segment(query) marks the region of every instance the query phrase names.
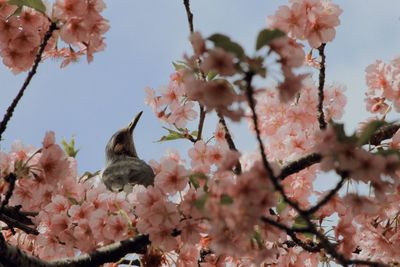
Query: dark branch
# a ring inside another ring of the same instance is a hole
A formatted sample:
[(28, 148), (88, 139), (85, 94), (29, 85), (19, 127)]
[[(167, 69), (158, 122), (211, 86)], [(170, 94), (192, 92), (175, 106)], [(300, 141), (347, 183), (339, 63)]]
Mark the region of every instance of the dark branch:
[(392, 138), (395, 133), (399, 130), (400, 126), (400, 124), (394, 124), (386, 126), (385, 126), (378, 129), (377, 131), (369, 141), (370, 144), (373, 145), (378, 145), (384, 140)]
[(2, 139), (2, 135), (5, 131), (7, 127), (7, 125), (12, 116), (15, 109), (23, 95), (25, 91), (33, 77), (36, 73), (38, 66), (42, 58), (42, 55), (50, 38), (51, 38), (52, 34), (57, 28), (56, 24), (55, 23), (51, 23), (49, 28), (44, 37), (42, 42), (40, 46), (31, 70), (30, 71), (17, 95), (8, 108), (0, 124), (0, 142)]
[(3, 213), (0, 213), (0, 221), (2, 221), (7, 224), (7, 225), (12, 232), (14, 228), (17, 228), (23, 231), (28, 234), (38, 235), (39, 233), (35, 228), (31, 227), (26, 224), (21, 222), (17, 219), (10, 217)]
[(2, 211), (5, 206), (7, 206), (12, 195), (15, 187), (15, 183), (17, 178), (15, 174), (13, 173), (9, 173), (4, 179), (9, 185), (3, 201), (2, 202), (0, 208), (0, 212)]
[(317, 252), (321, 251), (322, 247), (321, 248), (320, 244), (312, 243), (308, 244), (301, 240), (297, 237), (296, 233), (310, 233), (310, 231), (308, 228), (300, 229), (291, 228), (285, 225), (275, 221), (267, 217), (262, 217), (261, 219), (263, 222), (271, 225), (286, 232), (291, 238), (293, 240), (294, 244), (300, 246), (305, 250), (309, 252)]
[(314, 164), (319, 163), (323, 157), (319, 154), (315, 153), (313, 153), (290, 163), (286, 165), (282, 168), (281, 172), (277, 178), (280, 180), (284, 180), (287, 177), (300, 171), (313, 165)]
[(193, 17), (193, 13), (191, 12), (190, 5), (190, 0), (183, 0), (183, 1), (185, 8), (187, 16), (189, 28), (190, 32), (193, 33), (194, 31)]
[(252, 113), (252, 119), (256, 134), (256, 136), (258, 143), (262, 159), (263, 164), (266, 170), (267, 174), (271, 179), (272, 180), (276, 180), (276, 178), (266, 156), (265, 149), (263, 142), (262, 142), (260, 130), (258, 124), (258, 119), (255, 108), (255, 101), (253, 96), (254, 94), (254, 90), (252, 84), (254, 73), (250, 72), (247, 72), (245, 78), (244, 78), (246, 82), (246, 92), (247, 100), (251, 109)]
[(314, 206), (307, 210), (307, 211), (310, 215), (316, 212), (323, 206), (329, 202), (338, 192), (343, 186), (344, 182), (346, 178), (344, 175), (342, 175), (340, 180), (334, 188), (326, 195), (325, 195), (323, 199)]
[(325, 63), (326, 57), (324, 51), (326, 45), (324, 42), (318, 49), (320, 57), (321, 57), (320, 68), (319, 77), (318, 98), (319, 100), (317, 108), (318, 112), (318, 118), (319, 126), (321, 130), (326, 129), (327, 125), (326, 121), (325, 120), (323, 108), (324, 96), (325, 73), (326, 68), (325, 67)]
[(198, 131), (198, 135), (196, 139), (196, 141), (198, 141), (202, 139), (202, 133), (204, 125), (204, 121), (205, 121), (206, 114), (204, 106), (199, 103), (200, 118), (199, 120)]
[[(198, 141), (202, 139), (202, 134), (206, 113), (205, 109), (203, 105), (199, 103), (199, 107), (200, 115), (198, 129), (198, 135), (195, 141)], [(183, 0), (183, 3), (185, 7), (188, 22), (190, 34), (194, 32), (193, 13), (191, 12), (190, 5), (190, 0)], [(206, 80), (204, 73), (200, 70), (201, 78), (204, 80)], [(197, 61), (198, 65), (200, 65), (202, 59), (198, 58)]]
[(56, 261), (48, 262), (28, 254), (16, 247), (7, 244), (2, 235), (0, 235), (0, 263), (6, 266), (12, 267), (16, 266), (33, 267), (89, 267), (98, 266), (110, 262), (116, 262), (127, 254), (132, 253), (138, 253), (150, 243), (149, 239), (147, 235), (142, 235), (112, 244), (101, 248), (91, 253), (77, 257), (60, 260)]
[[(225, 138), (228, 144), (230, 150), (237, 151), (238, 151), (231, 135), (228, 127), (227, 126), (226, 122), (223, 115), (222, 114), (218, 112), (219, 121), (224, 128), (225, 134)], [(240, 162), (241, 161), (238, 161), (234, 169), (234, 173), (237, 174), (241, 174), (242, 170), (242, 168)]]

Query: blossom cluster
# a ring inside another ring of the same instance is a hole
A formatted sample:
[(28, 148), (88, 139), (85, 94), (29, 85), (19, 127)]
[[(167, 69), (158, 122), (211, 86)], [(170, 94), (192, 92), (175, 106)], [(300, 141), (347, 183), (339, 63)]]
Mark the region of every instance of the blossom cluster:
[[(3, 178), (12, 171), (19, 176), (9, 205), (21, 205), (24, 211), (39, 212), (33, 219), (40, 234), (36, 236), (23, 234), (22, 230), (15, 235), (10, 235), (8, 229), (2, 232), (9, 237), (8, 241), (44, 259), (51, 259), (74, 256), (78, 252), (92, 252), (95, 248), (136, 235), (133, 226), (135, 222), (129, 198), (123, 193), (116, 194), (106, 190), (106, 186), (80, 182), (77, 176), (76, 163), (75, 159), (67, 156), (60, 146), (56, 144), (53, 132), (48, 132), (45, 137), (42, 148), (37, 150), (32, 147), (26, 147), (19, 143), (14, 144), (10, 153), (0, 152), (0, 166)], [(1, 189), (4, 194), (9, 185), (2, 179)]]
[(160, 120), (177, 127), (177, 128), (181, 128), (185, 127), (188, 121), (192, 121), (197, 117), (197, 113), (194, 109), (194, 102), (188, 99), (186, 93), (185, 86), (183, 82), (183, 74), (181, 71), (177, 71), (170, 76), (170, 80), (167, 86), (165, 86), (160, 89), (162, 95), (156, 95), (155, 91), (150, 87), (145, 88), (146, 95), (145, 103), (151, 107), (153, 111)]
[[(49, 29), (51, 22), (56, 23), (57, 29), (53, 34), (45, 51), (45, 57), (63, 58), (62, 67), (63, 67), (76, 60), (83, 55), (86, 55), (89, 63), (93, 60), (93, 53), (100, 51), (104, 49), (104, 34), (109, 28), (107, 20), (100, 14), (106, 6), (102, 0), (87, 0), (83, 1), (71, 0), (57, 0), (53, 6), (48, 6), (46, 12), (25, 6), (19, 11), (18, 7), (7, 3), (7, 1), (0, 1), (0, 54), (3, 59), (3, 63), (15, 73), (17, 73), (28, 70), (32, 65), (35, 59), (45, 34)], [(65, 43), (66, 47), (60, 49), (59, 38)]]
[[(348, 256), (353, 256), (357, 258), (390, 263), (398, 262), (400, 258), (395, 251), (395, 247), (399, 245), (398, 230), (395, 224), (398, 220), (399, 190), (399, 174), (400, 160), (396, 154), (384, 153), (372, 153), (358, 146), (350, 137), (344, 138), (342, 134), (338, 134), (338, 130), (331, 126), (324, 132), (319, 134), (319, 140), (316, 147), (317, 151), (324, 156), (320, 166), (323, 171), (335, 170), (344, 177), (350, 178), (358, 183), (368, 184), (373, 190), (367, 195), (359, 193), (348, 193), (342, 197), (335, 197), (317, 213), (324, 218), (337, 212), (340, 220), (335, 228), (335, 236), (338, 242), (339, 251)], [(396, 147), (399, 134), (395, 134), (389, 147)], [(361, 250), (359, 254), (354, 254), (355, 249)]]
[[(193, 47), (194, 53), (192, 57), (185, 57), (184, 80), (185, 88), (188, 99), (198, 102), (207, 108), (207, 111), (215, 110), (221, 114), (229, 117), (234, 120), (239, 120), (243, 114), (242, 109), (231, 109), (232, 104), (240, 102), (240, 95), (235, 91), (234, 87), (228, 80), (228, 78), (240, 73), (237, 63), (239, 62), (240, 52), (237, 51), (230, 51), (226, 48), (215, 45), (213, 48), (208, 47), (206, 41), (199, 32), (195, 32), (190, 35), (190, 41)], [(235, 46), (240, 51), (242, 48), (237, 43), (231, 42), (228, 37), (228, 43)], [(226, 40), (226, 36), (218, 37)]]
[[(259, 128), (261, 132), (261, 136), (264, 137), (268, 154), (271, 160), (280, 161), (284, 164), (313, 151), (313, 145), (316, 140), (315, 135), (319, 130), (318, 120), (315, 114), (318, 101), (317, 87), (312, 79), (309, 77), (305, 79), (297, 98), (290, 102), (286, 103), (281, 102), (277, 92), (274, 88), (260, 89), (256, 96), (257, 101), (256, 112), (259, 118)], [(327, 120), (338, 120), (342, 117), (344, 107), (347, 101), (344, 94), (345, 86), (338, 84), (332, 84), (324, 88), (324, 111)]]
[(340, 23), (339, 17), (342, 11), (338, 5), (333, 4), (330, 0), (326, 1), (314, 0), (291, 0), (289, 6), (280, 6), (276, 13), (268, 18), (269, 24), (271, 27), (279, 29), (289, 34), (290, 37), (302, 40), (307, 40), (309, 44), (312, 48), (318, 48), (324, 43), (331, 42), (334, 38), (336, 34), (335, 27), (339, 25)]
[(281, 65), (281, 69), (283, 74), (284, 80), (279, 84), (278, 89), (280, 100), (283, 102), (289, 102), (300, 91), (303, 86), (303, 82), (309, 76), (306, 74), (295, 74), (294, 71), (297, 68), (303, 66), (305, 56), (303, 48), (296, 40), (286, 36), (284, 36), (271, 41), (270, 46), (271, 51), (272, 51), (279, 55), (279, 60), (278, 60)]
[[(56, 55), (64, 58), (63, 67), (71, 61), (75, 61), (81, 55), (86, 54), (88, 63), (93, 60), (93, 53), (103, 50), (105, 46), (104, 41), (104, 35), (109, 29), (108, 21), (100, 14), (105, 9), (105, 3), (101, 0), (56, 0), (53, 9), (53, 19), (56, 19), (60, 25), (59, 37), (70, 47), (58, 50), (56, 43), (53, 50), (57, 51)], [(79, 50), (75, 51), (71, 46), (77, 47)]]
[(0, 1), (0, 54), (3, 59), (3, 64), (10, 68), (15, 73), (27, 70), (33, 63), (41, 42), (50, 24), (46, 17), (37, 11), (29, 8), (24, 8), (18, 16), (12, 15), (18, 8), (15, 6), (10, 5), (5, 1)]
[(389, 106), (388, 102), (393, 104), (396, 110), (396, 111), (400, 111), (400, 64), (400, 58), (395, 58), (389, 63), (378, 60), (366, 68), (366, 81), (368, 88), (365, 99), (366, 107), (369, 112), (375, 113), (386, 114), (389, 110)]

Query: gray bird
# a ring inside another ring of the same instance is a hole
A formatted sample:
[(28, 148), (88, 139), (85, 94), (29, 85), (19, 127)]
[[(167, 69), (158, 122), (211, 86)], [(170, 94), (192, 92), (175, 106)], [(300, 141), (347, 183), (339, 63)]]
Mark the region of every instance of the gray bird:
[(102, 176), (102, 180), (103, 182), (109, 190), (116, 192), (120, 191), (131, 192), (132, 188), (135, 184), (140, 184), (146, 186), (153, 185), (155, 176), (151, 167), (144, 161), (138, 158), (133, 140), (133, 131), (137, 124), (143, 112), (139, 112), (129, 124), (128, 126), (118, 131), (112, 136), (107, 144), (105, 152), (106, 152), (106, 166)]

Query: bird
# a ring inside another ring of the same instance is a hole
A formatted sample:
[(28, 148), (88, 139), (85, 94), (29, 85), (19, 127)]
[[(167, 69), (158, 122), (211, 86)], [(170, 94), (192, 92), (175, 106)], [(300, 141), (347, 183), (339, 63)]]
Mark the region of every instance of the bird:
[(132, 191), (133, 186), (137, 184), (147, 187), (154, 184), (154, 179), (155, 175), (152, 168), (144, 161), (138, 157), (134, 143), (133, 136), (133, 132), (143, 112), (141, 110), (134, 118), (128, 125), (128, 126), (121, 129), (114, 133), (108, 142), (105, 149), (106, 159), (106, 165), (101, 177), (104, 184), (110, 191), (117, 192), (123, 191), (128, 193)]

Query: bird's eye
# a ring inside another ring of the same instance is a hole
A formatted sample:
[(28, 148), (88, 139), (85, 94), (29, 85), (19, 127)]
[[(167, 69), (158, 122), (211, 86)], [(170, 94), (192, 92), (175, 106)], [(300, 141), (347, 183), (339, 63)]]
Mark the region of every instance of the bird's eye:
[(118, 134), (115, 138), (115, 143), (122, 143), (123, 141), (123, 134), (119, 133), (121, 134)]

